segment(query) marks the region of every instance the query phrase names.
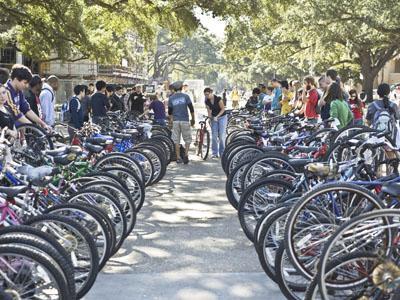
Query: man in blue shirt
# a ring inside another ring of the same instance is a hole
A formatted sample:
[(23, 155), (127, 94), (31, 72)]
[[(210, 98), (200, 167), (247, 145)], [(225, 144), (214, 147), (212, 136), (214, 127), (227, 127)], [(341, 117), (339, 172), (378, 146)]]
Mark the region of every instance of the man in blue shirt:
[(92, 114), (93, 122), (95, 123), (99, 123), (102, 117), (105, 117), (107, 112), (108, 103), (108, 99), (106, 95), (106, 89), (107, 85), (105, 81), (100, 80), (96, 82), (96, 87), (97, 91), (93, 94), (91, 98), (90, 105), (92, 110)]
[[(190, 98), (187, 94), (182, 93), (183, 82), (179, 81), (172, 84), (172, 87), (175, 92), (172, 96), (169, 97), (168, 104), (168, 111), (170, 127), (172, 123), (172, 139), (175, 144), (177, 156), (177, 164), (182, 162), (179, 156), (180, 151), (180, 147), (181, 135), (185, 143), (185, 156), (183, 161), (186, 165), (189, 161), (188, 156), (189, 152), (189, 148), (192, 140), (191, 130), (190, 126), (194, 126), (195, 122), (194, 112), (194, 108)], [(188, 108), (191, 113), (191, 120), (189, 124), (189, 119)]]
[(14, 119), (17, 123), (31, 123), (31, 121), (44, 128), (48, 130), (52, 129), (36, 115), (30, 108), (29, 104), (26, 100), (23, 91), (27, 89), (32, 78), (32, 74), (29, 68), (22, 65), (17, 64), (12, 67), (11, 74), (11, 79), (7, 81), (6, 86), (8, 93), (8, 99), (6, 104), (9, 108), (12, 113)]
[(274, 89), (273, 94), (273, 98), (271, 106), (271, 108), (276, 115), (280, 115), (281, 111), (281, 107), (280, 102), (282, 94), (281, 86), (280, 82), (276, 79), (272, 79), (271, 84), (272, 82), (272, 86)]

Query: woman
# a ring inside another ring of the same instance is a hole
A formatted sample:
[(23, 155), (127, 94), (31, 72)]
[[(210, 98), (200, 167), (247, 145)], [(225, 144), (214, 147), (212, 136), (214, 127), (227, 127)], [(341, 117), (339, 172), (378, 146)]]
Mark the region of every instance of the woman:
[(326, 103), (330, 103), (330, 114), (331, 118), (334, 118), (336, 122), (336, 126), (340, 129), (350, 124), (353, 119), (353, 115), (348, 105), (344, 99), (343, 92), (341, 87), (337, 82), (332, 82), (328, 88), (325, 100)]
[(289, 114), (292, 110), (292, 106), (290, 105), (290, 101), (291, 101), (293, 97), (293, 93), (292, 93), (289, 88), (289, 84), (286, 80), (282, 80), (284, 81), (281, 81), (282, 94), (282, 98), (280, 102), (281, 106), (281, 115), (285, 115)]
[(392, 116), (394, 120), (399, 120), (400, 116), (399, 113), (399, 109), (397, 105), (389, 100), (390, 87), (387, 83), (383, 83), (378, 86), (377, 93), (380, 99), (375, 100), (369, 104), (367, 113), (366, 118), (367, 124), (370, 126), (378, 127), (378, 123), (380, 118), (379, 115), (383, 115), (384, 112), (389, 112), (390, 116)]
[(217, 96), (213, 94), (213, 90), (210, 88), (206, 88), (204, 91), (206, 108), (208, 112), (208, 116), (210, 120), (212, 132), (212, 154), (211, 158), (214, 158), (222, 156), (225, 146), (226, 131), (227, 121), (227, 117), (225, 113), (225, 107), (222, 98)]
[(18, 135), (16, 129), (15, 130), (15, 125), (13, 117), (8, 110), (4, 105), (7, 101), (9, 96), (8, 93), (9, 93), (5, 87), (5, 86), (0, 84), (0, 127), (2, 128), (7, 127), (6, 135), (8, 135), (12, 137), (13, 138), (17, 138)]
[(363, 107), (361, 99), (359, 99), (357, 92), (355, 89), (351, 89), (349, 93), (350, 96), (349, 101), (350, 107), (352, 111), (353, 115), (353, 125), (363, 125)]
[(232, 104), (233, 109), (238, 109), (239, 107), (239, 103), (240, 97), (237, 87), (235, 87), (232, 92), (231, 94)]
[(299, 117), (302, 118), (304, 117), (304, 114), (305, 106), (302, 100), (302, 96), (303, 92), (302, 89), (299, 89), (296, 96), (295, 95), (296, 100), (295, 98), (294, 110), (294, 114)]

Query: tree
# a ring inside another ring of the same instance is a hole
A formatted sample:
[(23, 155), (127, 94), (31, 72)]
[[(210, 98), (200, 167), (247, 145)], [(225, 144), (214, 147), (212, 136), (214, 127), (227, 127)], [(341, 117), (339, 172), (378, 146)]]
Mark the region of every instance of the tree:
[(289, 67), (302, 72), (321, 73), (329, 67), (341, 68), (349, 72), (359, 71), (363, 78), (363, 86), (371, 99), (373, 82), (378, 73), (388, 61), (400, 54), (400, 20), (398, 16), (400, 9), (398, 2), (394, 0), (355, 0), (333, 1), (324, 0), (314, 1), (297, 0), (293, 1), (277, 1), (263, 0), (262, 9), (252, 18), (232, 19), (227, 28), (227, 46), (225, 52), (227, 57), (232, 57), (239, 53), (252, 59), (257, 57), (268, 63), (279, 71), (284, 67)]
[(165, 30), (160, 30), (157, 38), (155, 50), (150, 51), (151, 60), (149, 66), (153, 79), (160, 80), (166, 80), (173, 73), (179, 73), (181, 78), (201, 78), (205, 79), (206, 83), (215, 82), (218, 77), (218, 71), (223, 62), (221, 52), (221, 48), (217, 40), (204, 29), (200, 27), (198, 30), (191, 35), (178, 40), (173, 38), (171, 34)]

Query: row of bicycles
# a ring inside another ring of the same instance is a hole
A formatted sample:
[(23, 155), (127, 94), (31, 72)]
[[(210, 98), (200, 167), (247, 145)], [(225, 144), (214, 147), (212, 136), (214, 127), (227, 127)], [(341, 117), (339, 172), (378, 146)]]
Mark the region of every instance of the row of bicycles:
[[(1, 131), (0, 144), (0, 299), (51, 299), (70, 300), (82, 298), (94, 284), (97, 274), (120, 248), (135, 226), (137, 216), (145, 201), (145, 189), (161, 180), (165, 174), (168, 165), (176, 156), (173, 143), (168, 129), (132, 119), (118, 113), (111, 113), (98, 125), (87, 123), (70, 138), (63, 135), (61, 130), (48, 133), (33, 125), (23, 125), (18, 128), (18, 140), (6, 137), (6, 127)], [(60, 124), (55, 127), (61, 129), (66, 125)]]
[(311, 124), (292, 116), (259, 115), (242, 110), (231, 113), (227, 130), (226, 149), (221, 160), (222, 167), (227, 176), (226, 191), (228, 200), (237, 211), (240, 224), (247, 238), (253, 243), (261, 265), (266, 275), (278, 285), (286, 299), (400, 299), (400, 176), (398, 170), (400, 159), (399, 150), (390, 132), (380, 132), (364, 126), (350, 126), (339, 130), (332, 128), (330, 119), (323, 124)]

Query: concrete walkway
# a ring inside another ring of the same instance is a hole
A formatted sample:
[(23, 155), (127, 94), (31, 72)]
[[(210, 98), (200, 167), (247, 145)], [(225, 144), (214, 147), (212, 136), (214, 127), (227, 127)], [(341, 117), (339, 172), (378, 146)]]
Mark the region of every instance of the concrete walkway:
[(252, 245), (241, 231), (236, 212), (226, 200), (225, 189), (225, 178), (219, 160), (203, 162), (196, 158), (188, 166), (171, 163), (164, 179), (154, 187), (147, 189), (146, 204), (138, 215), (138, 222), (132, 235), (127, 239), (118, 254), (111, 259), (98, 277), (94, 286), (85, 299), (89, 300), (110, 299), (114, 300), (143, 299), (185, 299), (189, 300), (238, 299), (284, 299), (276, 285), (270, 281), (262, 271)]

